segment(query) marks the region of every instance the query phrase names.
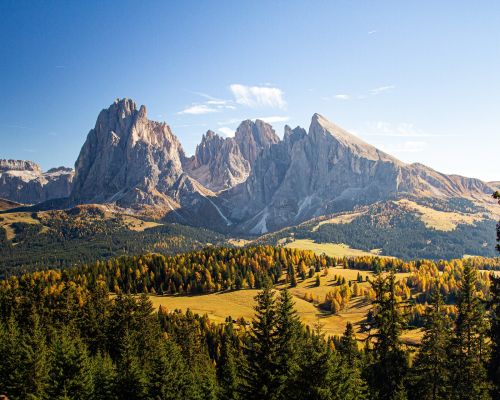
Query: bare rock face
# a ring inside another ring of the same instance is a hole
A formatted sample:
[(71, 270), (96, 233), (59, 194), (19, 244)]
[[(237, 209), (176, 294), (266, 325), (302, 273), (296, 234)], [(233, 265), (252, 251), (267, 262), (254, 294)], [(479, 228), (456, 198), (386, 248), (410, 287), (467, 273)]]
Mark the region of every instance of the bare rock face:
[(316, 113), (312, 118), (308, 134), (300, 127), (295, 129), (285, 128), (284, 140), (265, 149), (256, 160), (250, 175), (245, 183), (236, 187), (226, 194), (226, 204), (235, 205), (224, 209), (229, 218), (241, 231), (257, 234), (261, 234), (287, 226), (296, 224), (311, 218), (339, 211), (351, 209), (356, 206), (408, 195), (423, 197), (449, 198), (453, 197), (484, 198), (492, 190), (490, 186), (479, 180), (441, 174), (429, 168), (418, 164), (408, 165), (372, 146), (330, 122)]
[(123, 207), (129, 207), (135, 204), (161, 205), (174, 206), (175, 199), (169, 197), (167, 192), (183, 174), (181, 161), (183, 150), (177, 138), (166, 124), (148, 120), (144, 105), (138, 111), (133, 100), (123, 99), (114, 102), (108, 109), (102, 110), (97, 119), (95, 128), (90, 131), (75, 164), (75, 180), (71, 199), (77, 202), (115, 203)]
[(280, 139), (270, 125), (260, 120), (253, 122), (250, 120), (244, 120), (239, 126), (236, 131), (234, 139), (238, 145), (243, 156), (250, 164), (252, 166), (259, 155), (263, 150), (268, 148), (273, 144), (279, 143)]
[[(134, 102), (128, 99), (122, 99), (114, 102), (108, 109), (102, 110), (97, 119), (96, 125), (89, 133), (75, 165), (75, 180), (70, 199), (73, 204), (92, 203), (110, 203), (125, 208), (159, 217), (172, 213), (171, 219), (179, 222), (195, 224), (199, 221), (210, 223), (210, 218), (201, 219), (200, 213), (212, 214), (217, 221), (211, 222), (226, 224), (209, 199), (213, 193), (183, 171), (184, 154), (181, 144), (167, 124), (148, 120), (144, 105), (138, 110)], [(183, 213), (183, 209), (190, 209), (190, 214)]]
[(70, 193), (74, 174), (73, 170), (68, 168), (62, 167), (56, 168), (43, 173), (39, 165), (31, 161), (19, 160), (0, 160), (0, 197), (9, 200), (20, 203), (33, 204), (48, 200), (59, 198), (68, 197)]
[(206, 187), (216, 192), (233, 187), (243, 182), (247, 179), (255, 161), (262, 151), (279, 142), (279, 138), (270, 125), (260, 120), (253, 121), (247, 120), (241, 123), (237, 130), (234, 138), (223, 138), (211, 131), (203, 135), (201, 143), (197, 146), (195, 155), (185, 163), (185, 168), (192, 177), (196, 179)]
[(189, 175), (198, 181), (207, 188), (216, 192), (232, 187), (246, 180), (250, 172), (250, 163), (243, 156), (236, 141), (232, 138), (223, 138), (216, 134), (212, 131), (208, 131), (202, 138), (201, 142), (196, 149), (195, 155), (185, 162), (185, 168)]

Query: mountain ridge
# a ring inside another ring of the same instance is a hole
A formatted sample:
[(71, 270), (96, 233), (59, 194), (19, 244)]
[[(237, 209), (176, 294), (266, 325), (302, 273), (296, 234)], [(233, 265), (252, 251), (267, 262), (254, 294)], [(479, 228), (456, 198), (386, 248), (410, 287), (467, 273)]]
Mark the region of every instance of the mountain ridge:
[[(70, 192), (58, 197), (68, 197), (68, 206), (90, 203), (113, 204), (128, 211), (180, 223), (245, 234), (259, 235), (303, 222), (320, 216), (353, 209), (354, 207), (408, 196), (439, 199), (467, 198), (479, 203), (486, 202), (496, 186), (474, 178), (443, 174), (419, 163), (407, 164), (369, 144), (318, 114), (312, 116), (309, 129), (285, 127), (283, 140), (277, 136), (272, 126), (260, 120), (244, 120), (237, 128), (234, 137), (222, 137), (211, 131), (204, 134), (193, 156), (187, 157), (178, 138), (166, 123), (149, 120), (145, 106), (137, 107), (132, 99), (117, 99), (111, 106), (100, 112), (95, 125), (89, 132), (75, 163), (75, 170)], [(69, 174), (69, 170), (48, 170), (46, 175)], [(23, 202), (9, 197), (0, 184), (0, 197)], [(34, 165), (24, 164), (25, 168), (35, 174), (39, 173)], [(49, 196), (40, 201), (53, 199)]]

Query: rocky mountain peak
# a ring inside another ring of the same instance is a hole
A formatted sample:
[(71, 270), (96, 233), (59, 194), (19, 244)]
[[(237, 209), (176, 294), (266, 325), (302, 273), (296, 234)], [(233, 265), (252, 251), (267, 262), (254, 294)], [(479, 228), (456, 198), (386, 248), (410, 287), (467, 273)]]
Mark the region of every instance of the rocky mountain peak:
[(236, 130), (234, 139), (238, 145), (243, 156), (250, 164), (252, 166), (260, 152), (264, 149), (279, 142), (280, 140), (271, 125), (268, 124), (261, 120), (255, 120), (257, 121), (246, 120), (241, 123)]
[(9, 171), (28, 171), (37, 173), (41, 174), (42, 171), (39, 165), (31, 161), (25, 160), (1, 159), (0, 160), (0, 171), (4, 172)]
[(362, 157), (372, 160), (379, 160), (391, 162), (398, 164), (402, 164), (400, 161), (364, 141), (357, 136), (347, 131), (328, 120), (320, 114), (316, 113), (311, 117), (311, 124), (309, 130), (309, 135), (315, 140), (323, 141), (325, 137), (329, 139), (332, 138), (336, 141), (343, 147)]
[(148, 120), (144, 105), (138, 111), (135, 102), (129, 99), (116, 100), (109, 108), (101, 110), (94, 128), (89, 133), (75, 165), (76, 173), (74, 187), (71, 197), (76, 202), (116, 202), (125, 207), (140, 202), (151, 204), (170, 204), (163, 194), (183, 173), (181, 161), (184, 156), (181, 144), (166, 124)]

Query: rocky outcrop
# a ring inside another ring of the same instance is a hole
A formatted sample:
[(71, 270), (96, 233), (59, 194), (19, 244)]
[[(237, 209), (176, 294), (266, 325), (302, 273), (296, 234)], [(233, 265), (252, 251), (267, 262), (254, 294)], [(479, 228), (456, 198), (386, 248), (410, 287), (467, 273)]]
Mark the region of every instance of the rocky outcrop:
[[(159, 217), (172, 214), (171, 218), (179, 222), (195, 224), (198, 217), (203, 213), (214, 216), (214, 224), (225, 223), (210, 199), (213, 193), (183, 171), (183, 162), (185, 158), (182, 146), (167, 124), (149, 120), (144, 105), (139, 110), (131, 99), (116, 100), (108, 109), (102, 110), (97, 119), (96, 125), (89, 133), (75, 165), (75, 182), (70, 198), (72, 204), (93, 203), (110, 203), (120, 207)], [(182, 213), (183, 209), (189, 209), (194, 219)], [(205, 218), (202, 223), (211, 223), (210, 218)]]
[(167, 124), (148, 120), (145, 106), (141, 106), (139, 111), (132, 100), (122, 99), (114, 102), (108, 109), (102, 110), (97, 119), (96, 125), (89, 133), (75, 164), (75, 180), (71, 199), (78, 203), (115, 203), (123, 207), (130, 207), (138, 204), (156, 206), (177, 207), (175, 198), (171, 198), (167, 193), (183, 174), (181, 159), (183, 155), (182, 146)]
[(279, 138), (270, 125), (260, 120), (253, 121), (247, 120), (241, 123), (237, 129), (234, 138), (223, 138), (212, 131), (208, 131), (202, 138), (201, 143), (197, 146), (195, 155), (185, 163), (185, 168), (192, 177), (196, 179), (206, 187), (216, 192), (230, 188), (245, 181), (249, 175), (255, 161), (262, 151), (279, 142)]
[[(271, 126), (262, 121), (243, 121), (237, 129), (234, 138), (223, 138), (211, 131), (205, 133), (192, 158), (185, 157), (181, 144), (167, 124), (148, 120), (145, 106), (138, 108), (132, 100), (122, 99), (114, 102), (109, 108), (102, 110), (93, 129), (89, 133), (76, 162), (74, 180), (72, 170), (60, 168), (43, 173), (36, 164), (24, 161), (0, 161), (0, 197), (23, 203), (36, 203), (44, 200), (43, 209), (89, 203), (111, 204), (116, 207), (186, 224), (205, 226), (213, 229), (258, 234), (297, 224), (309, 219), (373, 203), (405, 197), (446, 200), (459, 197), (478, 202), (489, 200), (495, 186), (478, 180), (440, 173), (420, 164), (406, 164), (363, 141), (317, 114), (312, 117), (309, 129), (285, 127), (283, 141), (278, 138)], [(71, 187), (71, 194), (66, 202), (45, 200), (68, 196)]]
[(293, 130), (286, 127), (283, 141), (271, 146), (256, 159), (254, 167), (247, 181), (226, 194), (226, 204), (234, 206), (225, 209), (229, 219), (242, 231), (257, 234), (261, 234), (323, 215), (353, 208), (358, 205), (369, 204), (406, 195), (441, 198), (460, 197), (483, 199), (492, 190), (490, 186), (479, 180), (441, 174), (429, 168), (418, 164), (408, 165), (370, 145), (327, 120), (319, 114), (314, 114), (308, 133), (300, 127)]
[(61, 167), (53, 169), (43, 173), (39, 165), (31, 161), (19, 160), (0, 160), (0, 197), (6, 199), (16, 202), (21, 203), (33, 204), (52, 199), (59, 198), (68, 197), (71, 191), (72, 184), (74, 173), (72, 169)]
[(234, 186), (245, 181), (250, 172), (250, 163), (243, 156), (236, 141), (232, 138), (223, 138), (212, 131), (208, 131), (202, 138), (201, 142), (196, 149), (195, 155), (185, 162), (185, 168), (189, 174), (203, 185), (213, 191), (220, 191)]

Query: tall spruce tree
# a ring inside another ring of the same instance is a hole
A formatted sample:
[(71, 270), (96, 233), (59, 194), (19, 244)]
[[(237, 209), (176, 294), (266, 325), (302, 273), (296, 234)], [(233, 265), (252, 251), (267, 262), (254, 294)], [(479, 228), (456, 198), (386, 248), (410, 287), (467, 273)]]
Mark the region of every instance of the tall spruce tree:
[(151, 371), (149, 376), (148, 399), (157, 400), (180, 400), (193, 397), (193, 384), (192, 375), (185, 362), (177, 345), (170, 338), (165, 338), (158, 343), (157, 350), (153, 356), (151, 362)]
[[(496, 277), (492, 274), (490, 277), (491, 280), (490, 293), (491, 298), (490, 303), (490, 313), (491, 323), (490, 331), (491, 349), (491, 356), (488, 368), (490, 380), (492, 381), (492, 396), (494, 400), (500, 400), (500, 277)], [(497, 244), (496, 248), (500, 253), (500, 220), (497, 226)], [(500, 192), (497, 192), (492, 196), (500, 202)]]
[(491, 280), (490, 292), (491, 298), (490, 302), (491, 320), (490, 334), (491, 346), (491, 356), (488, 368), (490, 379), (492, 383), (492, 396), (494, 400), (500, 400), (500, 277), (496, 277), (492, 275), (490, 278)]
[(315, 325), (314, 331), (310, 334), (306, 336), (303, 346), (303, 355), (300, 361), (300, 371), (297, 378), (295, 394), (291, 399), (299, 399), (322, 400), (328, 398), (328, 384), (326, 380), (328, 373), (329, 360), (331, 352), (326, 343), (320, 322)]
[(68, 327), (64, 327), (56, 336), (53, 341), (51, 348), (51, 364), (49, 376), (49, 384), (47, 390), (50, 399), (61, 399), (65, 398), (76, 399), (87, 399), (91, 397), (92, 391), (92, 369), (86, 346), (79, 336)]
[(376, 295), (374, 302), (374, 316), (371, 328), (376, 332), (370, 336), (375, 339), (373, 350), (374, 361), (367, 371), (367, 377), (372, 397), (381, 400), (394, 400), (402, 395), (401, 388), (405, 378), (408, 367), (407, 358), (402, 346), (400, 337), (405, 325), (405, 319), (396, 295), (396, 281), (395, 272), (392, 268), (386, 276), (379, 268), (376, 279), (371, 283)]
[(108, 354), (101, 354), (100, 352), (95, 355), (92, 360), (93, 376), (93, 385), (92, 400), (118, 400), (116, 382), (117, 376), (116, 367)]
[(443, 311), (444, 300), (437, 287), (432, 294), (432, 304), (427, 308), (425, 318), (424, 335), (422, 340), (420, 349), (415, 360), (412, 372), (412, 388), (410, 392), (410, 397), (415, 400), (419, 399), (426, 400), (444, 400), (449, 398), (450, 384), (450, 375), (449, 371), (450, 365), (448, 359), (448, 350), (451, 338), (451, 322)]
[(278, 351), (279, 347), (278, 344), (276, 326), (277, 325), (276, 306), (274, 296), (274, 292), (270, 283), (268, 282), (262, 291), (259, 292), (255, 298), (257, 304), (255, 307), (255, 315), (250, 332), (249, 338), (249, 342), (246, 352), (248, 364), (245, 374), (245, 383), (242, 387), (242, 394), (245, 399), (252, 400), (276, 400), (280, 391), (280, 382), (277, 361), (279, 356)]
[(475, 293), (476, 289), (477, 271), (467, 262), (464, 267), (458, 297), (458, 314), (451, 346), (452, 390), (453, 398), (459, 400), (483, 400), (490, 399), (485, 365), (487, 351), (485, 342), (486, 334), (485, 315), (484, 306)]
[(292, 296), (288, 290), (285, 289), (280, 291), (276, 312), (276, 331), (277, 353), (277, 385), (278, 398), (285, 399), (289, 399), (294, 389), (294, 385), (299, 368), (300, 350), (302, 342), (302, 325), (295, 309)]
[(24, 387), (22, 398), (33, 400), (40, 400), (46, 398), (46, 392), (49, 376), (49, 355), (45, 333), (42, 328), (39, 316), (36, 313), (32, 314), (29, 329), (22, 335), (21, 348), (21, 352), (22, 362), (19, 366), (21, 369), (23, 377)]
[(126, 330), (122, 338), (117, 366), (117, 395), (120, 400), (141, 400), (147, 398), (147, 387), (148, 383), (146, 374), (137, 355), (138, 351), (136, 347), (137, 340), (135, 335)]
[(238, 372), (238, 364), (234, 354), (235, 350), (232, 344), (231, 337), (233, 334), (233, 326), (231, 321), (226, 327), (222, 337), (221, 352), (217, 370), (218, 379), (220, 390), (220, 400), (236, 400), (241, 398), (238, 390), (240, 379)]
[(340, 356), (340, 366), (339, 370), (340, 374), (339, 380), (341, 384), (340, 388), (341, 398), (347, 400), (365, 399), (367, 396), (367, 385), (361, 375), (361, 354), (359, 350), (353, 326), (350, 322), (347, 322), (346, 328), (342, 337), (341, 337), (337, 348)]

